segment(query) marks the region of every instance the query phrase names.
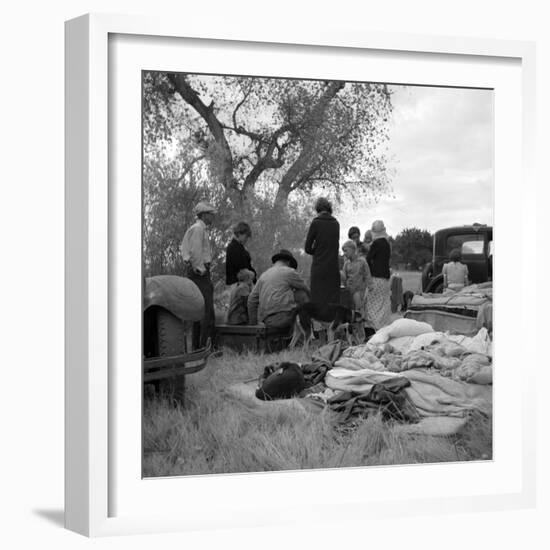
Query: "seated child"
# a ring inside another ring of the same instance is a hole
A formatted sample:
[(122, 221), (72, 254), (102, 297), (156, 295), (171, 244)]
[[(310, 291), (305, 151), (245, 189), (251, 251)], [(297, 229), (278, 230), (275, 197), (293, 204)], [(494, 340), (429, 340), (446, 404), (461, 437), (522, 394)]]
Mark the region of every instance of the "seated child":
[(461, 263), (461, 253), (459, 249), (454, 249), (449, 253), (450, 262), (443, 265), (442, 272), (444, 279), (444, 289), (449, 289), (455, 291), (460, 290), (469, 284), (468, 281), (468, 269), (467, 265)]
[(248, 324), (248, 315), (247, 302), (253, 286), (253, 282), (255, 275), (251, 270), (245, 269), (241, 269), (237, 275), (237, 283), (231, 291), (229, 307), (227, 317), (227, 324), (236, 325)]

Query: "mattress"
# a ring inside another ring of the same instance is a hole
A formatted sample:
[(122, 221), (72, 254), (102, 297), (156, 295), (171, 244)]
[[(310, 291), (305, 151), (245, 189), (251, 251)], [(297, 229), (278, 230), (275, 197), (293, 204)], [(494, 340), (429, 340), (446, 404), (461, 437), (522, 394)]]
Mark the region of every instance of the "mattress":
[(458, 292), (447, 291), (441, 294), (433, 294), (427, 293), (415, 295), (412, 300), (409, 308), (405, 314), (406, 318), (429, 323), (437, 331), (449, 331), (461, 334), (471, 334), (477, 331), (476, 323), (479, 310), (486, 304), (492, 301), (492, 283), (484, 283), (477, 285), (471, 285)]

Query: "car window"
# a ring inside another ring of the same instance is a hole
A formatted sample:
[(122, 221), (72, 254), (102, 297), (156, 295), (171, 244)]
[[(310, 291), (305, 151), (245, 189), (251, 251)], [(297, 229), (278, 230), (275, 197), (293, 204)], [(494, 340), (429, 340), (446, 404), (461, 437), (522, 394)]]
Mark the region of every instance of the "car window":
[(459, 249), (462, 254), (472, 255), (473, 254), (483, 254), (484, 240), (484, 234), (469, 234), (460, 235), (454, 235), (447, 237), (446, 246), (446, 255), (448, 256), (453, 249)]
[(483, 245), (484, 245), (483, 241), (475, 240), (477, 241), (467, 241), (462, 244), (461, 251), (462, 255), (473, 254), (483, 254)]

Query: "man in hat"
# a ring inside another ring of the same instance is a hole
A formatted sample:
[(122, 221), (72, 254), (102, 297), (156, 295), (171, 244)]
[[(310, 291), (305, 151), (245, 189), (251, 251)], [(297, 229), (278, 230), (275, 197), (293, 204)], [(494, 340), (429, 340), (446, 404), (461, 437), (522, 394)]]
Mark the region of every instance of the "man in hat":
[(248, 300), (248, 306), (249, 324), (254, 325), (261, 321), (268, 327), (274, 327), (281, 328), (290, 327), (292, 321), (293, 311), (296, 305), (295, 291), (302, 291), (309, 294), (309, 289), (299, 274), (295, 271), (298, 263), (290, 251), (283, 249), (272, 257), (273, 265), (260, 276), (251, 293)]
[(212, 258), (211, 246), (208, 234), (208, 229), (212, 224), (217, 209), (207, 202), (199, 202), (194, 210), (198, 220), (186, 231), (180, 248), (184, 263), (185, 275), (196, 284), (204, 297), (205, 305), (205, 314), (202, 321), (193, 324), (193, 348), (197, 348), (205, 346), (208, 338), (213, 336), (215, 321), (213, 298), (213, 286), (210, 275), (210, 266)]

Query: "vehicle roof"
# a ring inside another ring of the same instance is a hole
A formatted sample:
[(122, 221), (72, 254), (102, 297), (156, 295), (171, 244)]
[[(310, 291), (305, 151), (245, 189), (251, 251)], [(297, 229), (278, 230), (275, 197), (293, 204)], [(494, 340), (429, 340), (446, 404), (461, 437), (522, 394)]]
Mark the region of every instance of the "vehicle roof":
[(493, 227), (486, 224), (466, 224), (468, 225), (457, 226), (441, 229), (435, 232), (435, 234), (448, 233), (455, 233), (459, 234), (461, 232), (483, 233), (492, 232)]

